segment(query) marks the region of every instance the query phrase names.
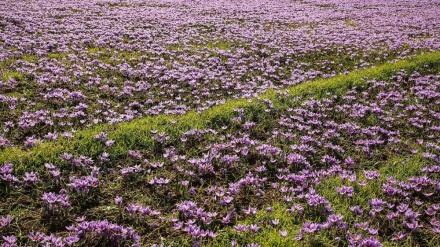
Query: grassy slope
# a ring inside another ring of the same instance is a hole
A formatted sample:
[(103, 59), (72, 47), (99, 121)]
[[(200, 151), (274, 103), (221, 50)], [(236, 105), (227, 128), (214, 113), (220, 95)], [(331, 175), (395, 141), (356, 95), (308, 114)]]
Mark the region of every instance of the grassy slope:
[[(220, 127), (231, 117), (235, 108), (242, 107), (252, 107), (252, 100), (246, 99), (230, 101), (220, 106), (213, 107), (200, 114), (192, 112), (179, 116), (153, 116), (115, 125), (100, 125), (84, 130), (78, 131), (73, 140), (63, 140), (45, 143), (25, 151), (20, 147), (6, 148), (0, 152), (0, 163), (7, 162), (13, 162), (18, 172), (32, 168), (37, 171), (45, 162), (49, 162), (64, 152), (75, 153), (93, 157), (103, 152), (102, 145), (97, 145), (94, 136), (102, 131), (109, 133), (109, 138), (116, 141), (110, 150), (111, 157), (119, 157), (126, 154), (129, 149), (139, 149), (154, 150), (155, 145), (151, 138), (151, 130), (156, 130), (160, 133), (164, 131), (171, 137), (171, 141), (177, 140), (183, 132), (196, 128)], [(418, 68), (426, 67), (430, 71), (436, 72), (440, 71), (440, 52), (434, 52), (420, 55), (411, 59), (403, 60), (397, 62), (363, 70), (351, 72), (347, 75), (341, 75), (328, 79), (322, 79), (290, 87), (285, 90), (290, 96), (309, 95), (319, 98), (329, 92), (342, 93), (354, 85), (364, 83), (366, 79), (384, 79), (400, 70), (413, 71)], [(272, 100), (275, 105), (283, 103), (274, 91), (270, 90), (259, 97)]]
[[(177, 142), (182, 133), (194, 128), (203, 129), (223, 126), (233, 115), (234, 109), (239, 107), (252, 109), (255, 105), (250, 98), (228, 102), (223, 105), (214, 107), (200, 114), (193, 112), (179, 116), (162, 116), (148, 117), (116, 125), (99, 125), (89, 129), (77, 132), (74, 139), (45, 143), (25, 151), (20, 147), (8, 148), (0, 152), (0, 165), (4, 162), (13, 162), (19, 174), (25, 171), (43, 169), (43, 163), (52, 161), (61, 154), (65, 152), (84, 155), (95, 158), (104, 151), (102, 145), (96, 143), (94, 136), (102, 131), (109, 133), (109, 139), (115, 140), (115, 144), (109, 149), (105, 149), (113, 158), (124, 157), (130, 149), (143, 149), (153, 152), (157, 148), (151, 138), (151, 130), (168, 133), (172, 142)], [(412, 71), (417, 70), (427, 73), (440, 73), (440, 52), (433, 52), (391, 64), (387, 64), (373, 68), (354, 72), (329, 79), (323, 79), (306, 83), (288, 88), (284, 91), (292, 96), (312, 95), (319, 98), (330, 92), (341, 94), (353, 86), (365, 83), (366, 79), (385, 79), (401, 70)], [(268, 228), (248, 237), (264, 246), (318, 246), (333, 246), (337, 244), (323, 233), (301, 242), (296, 242), (292, 240), (302, 223), (290, 215), (285, 214), (286, 208), (281, 205), (274, 205), (273, 213), (269, 214), (264, 211), (259, 211), (256, 217), (241, 223), (250, 224), (265, 220), (278, 218), (280, 221), (279, 228)], [(381, 192), (380, 187), (387, 174), (391, 174), (397, 179), (404, 179), (410, 176), (417, 175), (422, 164), (415, 158), (402, 166), (394, 165), (401, 161), (399, 157), (393, 157), (380, 168), (381, 174), (385, 174), (381, 179), (363, 188), (361, 192), (349, 201), (341, 201), (334, 188), (343, 184), (340, 178), (330, 179), (321, 183), (317, 190), (330, 201), (337, 213), (349, 217), (348, 205), (368, 204), (365, 198), (370, 198)], [(230, 246), (230, 240), (239, 237), (232, 228), (221, 232), (211, 245), (216, 246)], [(282, 97), (273, 91), (269, 91), (259, 97), (270, 99), (276, 107), (286, 107)], [(288, 229), (288, 238), (283, 238), (278, 229)], [(408, 246), (413, 246), (410, 237), (403, 245)], [(179, 244), (188, 244), (183, 238)], [(385, 246), (396, 246), (391, 243), (385, 243)], [(438, 243), (439, 239), (431, 241)], [(357, 177), (362, 177), (361, 172)]]

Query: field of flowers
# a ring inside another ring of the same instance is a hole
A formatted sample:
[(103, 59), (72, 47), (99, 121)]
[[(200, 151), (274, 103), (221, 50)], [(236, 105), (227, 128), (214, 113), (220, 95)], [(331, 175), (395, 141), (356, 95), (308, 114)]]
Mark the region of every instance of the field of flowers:
[(44, 1), (0, 0), (0, 246), (388, 246), (440, 246), (440, 1), (426, 0), (360, 0), (198, 1), (176, 0), (155, 1), (135, 0), (48, 0)]

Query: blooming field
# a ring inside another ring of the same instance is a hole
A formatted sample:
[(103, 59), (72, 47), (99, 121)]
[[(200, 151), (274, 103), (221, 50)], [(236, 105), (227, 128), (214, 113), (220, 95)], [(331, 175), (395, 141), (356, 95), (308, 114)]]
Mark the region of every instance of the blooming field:
[(232, 98), (249, 97), (270, 88), (280, 88), (319, 77), (327, 77), (421, 52), (440, 49), (440, 32), (439, 1), (342, 1), (138, 1), (14, 1), (0, 2), (0, 107), (0, 146), (21, 145), (31, 147), (39, 142), (72, 136), (72, 132), (99, 123), (117, 123), (148, 115), (169, 114), (182, 114), (191, 110), (201, 111)]
[(192, 246), (440, 246), (440, 106), (440, 1), (430, 1), (103, 1), (1, 1), (0, 8), (0, 242), (3, 246), (148, 246), (155, 245)]

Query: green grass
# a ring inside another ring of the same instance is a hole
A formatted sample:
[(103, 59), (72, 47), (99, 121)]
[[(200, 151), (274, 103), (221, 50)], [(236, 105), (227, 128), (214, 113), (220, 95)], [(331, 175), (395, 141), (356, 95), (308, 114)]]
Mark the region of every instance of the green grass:
[(353, 21), (346, 21), (345, 23), (347, 26), (356, 27), (356, 23)]
[[(279, 223), (275, 226), (265, 228), (261, 228), (258, 232), (252, 234), (250, 233), (246, 233), (240, 234), (236, 233), (234, 229), (230, 228), (219, 233), (219, 237), (208, 243), (207, 246), (231, 246), (231, 241), (235, 240), (240, 247), (251, 237), (254, 242), (258, 243), (262, 246), (275, 246), (279, 247), (284, 246), (303, 246), (304, 243), (297, 242), (294, 239), (301, 226), (297, 217), (295, 217), (295, 213), (289, 214), (286, 213), (287, 208), (283, 205), (279, 203), (275, 203), (272, 207), (272, 211), (268, 212), (265, 210), (259, 210), (253, 219), (244, 221), (237, 222), (237, 224), (243, 224), (247, 225), (254, 224), (261, 224), (261, 222), (267, 222), (278, 219)], [(288, 230), (286, 237), (283, 237), (280, 232), (282, 230)]]
[(13, 79), (17, 81), (21, 81), (23, 80), (25, 76), (21, 73), (17, 72), (4, 72), (3, 71), (1, 80), (3, 81), (7, 81), (12, 78)]
[[(151, 139), (151, 130), (166, 131), (173, 141), (178, 139), (183, 132), (195, 128), (221, 127), (232, 115), (235, 108), (246, 108), (255, 105), (252, 100), (242, 99), (240, 100), (232, 100), (222, 105), (213, 107), (200, 114), (192, 112), (179, 116), (152, 116), (114, 125), (102, 124), (77, 132), (73, 140), (64, 140), (44, 143), (28, 150), (24, 150), (20, 147), (6, 148), (0, 152), (0, 163), (7, 162), (13, 162), (18, 167), (18, 171), (40, 168), (45, 162), (49, 162), (62, 153), (67, 152), (76, 153), (93, 157), (101, 153), (103, 146), (96, 143), (94, 136), (102, 131), (107, 132), (110, 139), (117, 141), (110, 149), (111, 157), (119, 157), (126, 154), (128, 150), (141, 148), (154, 151), (155, 145)], [(321, 79), (290, 87), (284, 90), (288, 94), (293, 97), (307, 95), (319, 98), (324, 97), (328, 92), (340, 94), (352, 87), (364, 84), (368, 80), (374, 79), (379, 80), (387, 78), (399, 71), (404, 70), (410, 72), (417, 70), (428, 73), (440, 71), (440, 51), (419, 55), (413, 58), (362, 70), (352, 72), (347, 75), (341, 75), (328, 79)], [(262, 94), (260, 98), (273, 100), (275, 106), (285, 104), (282, 98), (272, 90)]]

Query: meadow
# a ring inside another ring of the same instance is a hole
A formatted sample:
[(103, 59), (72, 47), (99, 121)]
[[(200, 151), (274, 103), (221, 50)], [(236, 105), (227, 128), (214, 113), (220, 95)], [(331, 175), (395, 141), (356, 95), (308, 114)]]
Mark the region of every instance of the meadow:
[(0, 246), (383, 246), (440, 246), (440, 47), (440, 1), (330, 0), (286, 1), (194, 1), (174, 0), (12, 1), (0, 1)]

